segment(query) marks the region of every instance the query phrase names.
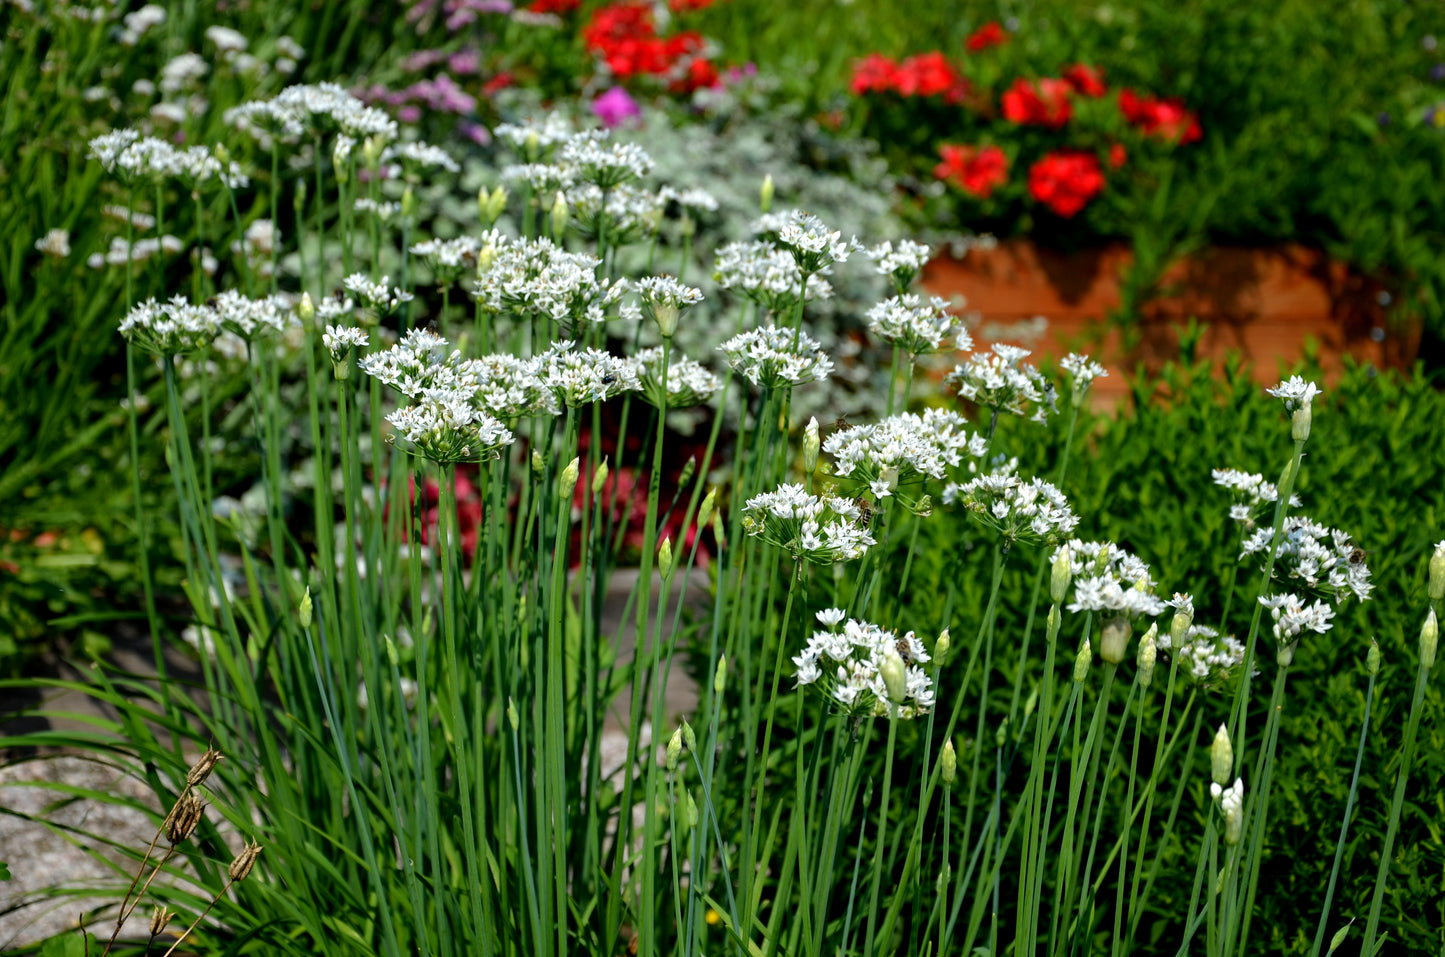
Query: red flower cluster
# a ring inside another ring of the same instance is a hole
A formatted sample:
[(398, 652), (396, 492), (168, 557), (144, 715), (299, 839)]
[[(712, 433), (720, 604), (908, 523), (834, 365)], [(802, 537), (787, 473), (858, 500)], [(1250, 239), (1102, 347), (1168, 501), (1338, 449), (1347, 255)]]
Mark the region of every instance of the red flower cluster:
[(966, 49), (971, 52), (978, 52), (994, 46), (1000, 46), (1008, 43), (1009, 37), (999, 22), (995, 21), (990, 21), (968, 36), (965, 42)]
[[(704, 45), (703, 37), (695, 31), (686, 31), (664, 38), (657, 35), (650, 7), (640, 4), (625, 2), (598, 8), (582, 31), (582, 36), (588, 50), (603, 57), (611, 71), (621, 80), (640, 74), (659, 76), (674, 73), (683, 59), (697, 54)], [(693, 67), (688, 66), (690, 80)]]
[(1007, 181), (1009, 160), (1000, 147), (990, 145), (981, 147), (951, 144), (942, 144), (939, 148), (942, 160), (934, 169), (934, 175), (939, 179), (951, 182), (967, 193), (981, 199), (987, 199), (996, 187)]
[(534, 0), (527, 8), (530, 13), (543, 14), (564, 15), (575, 11), (580, 5), (580, 0)]
[(1002, 113), (1009, 121), (1023, 125), (1039, 125), (1058, 130), (1067, 124), (1072, 115), (1072, 108), (1069, 97), (1074, 88), (1066, 80), (1055, 78), (1041, 78), (1035, 83), (1020, 77), (1001, 97)]
[(1066, 68), (1062, 73), (1063, 78), (1074, 92), (1084, 97), (1097, 98), (1102, 97), (1106, 91), (1102, 70), (1085, 64), (1075, 64)]
[(717, 0), (668, 0), (668, 4), (671, 10), (675, 13), (680, 13), (705, 9), (713, 4)]
[(1035, 199), (1061, 217), (1071, 218), (1083, 209), (1105, 187), (1105, 181), (1098, 159), (1093, 153), (1076, 150), (1060, 150), (1046, 155), (1032, 166), (1029, 173), (1029, 191)]
[(855, 65), (849, 87), (855, 95), (893, 92), (905, 97), (923, 97), (942, 96), (947, 103), (956, 103), (962, 99), (966, 91), (966, 82), (939, 51), (913, 56), (899, 63), (878, 53), (870, 54)]
[(1195, 142), (1201, 138), (1202, 132), (1197, 116), (1185, 107), (1181, 99), (1141, 96), (1131, 89), (1125, 89), (1120, 92), (1119, 101), (1120, 109), (1126, 120), (1146, 134), (1179, 144)]

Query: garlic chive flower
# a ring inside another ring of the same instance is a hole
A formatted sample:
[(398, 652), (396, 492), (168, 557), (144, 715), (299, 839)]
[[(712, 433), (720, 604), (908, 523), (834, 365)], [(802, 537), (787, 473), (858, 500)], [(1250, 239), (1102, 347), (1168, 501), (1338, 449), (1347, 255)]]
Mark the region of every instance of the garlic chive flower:
[(1271, 389), (1267, 389), (1268, 394), (1282, 399), (1292, 418), (1292, 437), (1295, 442), (1302, 443), (1308, 439), (1312, 420), (1312, 400), (1319, 391), (1313, 382), (1307, 382), (1299, 376), (1294, 376)]
[(576, 169), (577, 178), (607, 190), (626, 182), (646, 176), (653, 169), (654, 161), (641, 147), (633, 143), (608, 142), (610, 131), (598, 130), (576, 134), (562, 143), (558, 151), (558, 164)]
[(624, 183), (605, 191), (605, 205), (603, 190), (592, 183), (583, 183), (563, 189), (570, 211), (569, 223), (584, 236), (594, 239), (604, 234), (610, 246), (627, 245), (655, 235), (662, 221), (665, 204), (659, 194)]
[(1068, 536), (1079, 523), (1062, 492), (1050, 483), (1035, 477), (1026, 480), (1014, 475), (983, 475), (961, 485), (952, 484), (944, 489), (944, 503), (961, 505), (983, 524), (996, 530), (1004, 537), (1006, 547), (1018, 542), (1026, 544), (1053, 544)]
[(684, 285), (673, 278), (665, 277), (646, 277), (638, 281), (635, 285), (643, 313), (657, 323), (661, 335), (665, 338), (670, 338), (675, 334), (680, 311), (702, 302), (703, 294), (700, 289)]
[(718, 348), (726, 357), (730, 367), (754, 385), (769, 388), (798, 385), (809, 382), (826, 380), (833, 370), (832, 360), (820, 350), (819, 343), (805, 332), (796, 332), (770, 325), (740, 333), (725, 342)]
[(510, 240), (493, 231), (483, 238), (483, 249), (491, 264), (480, 273), (473, 292), (482, 309), (495, 313), (509, 311), (520, 316), (547, 316), (572, 332), (582, 325), (605, 322), (608, 309), (618, 302), (628, 289), (627, 279), (619, 279), (610, 283), (596, 275), (600, 260), (591, 254), (567, 252), (548, 239)]
[(952, 338), (956, 349), (967, 350), (972, 348), (971, 336), (948, 310), (948, 303), (940, 297), (931, 297), (926, 301), (917, 294), (905, 294), (888, 299), (873, 306), (867, 313), (870, 332), (878, 338), (892, 344), (913, 356), (937, 352), (944, 341)]
[(399, 408), (386, 417), (394, 429), (387, 438), (394, 443), (404, 441), (403, 448), (443, 465), (466, 461), (482, 461), (496, 457), (500, 448), (511, 444), (515, 437), (499, 420), (474, 406), (471, 391), (458, 388), (426, 389), (415, 404)]
[(415, 328), (389, 349), (373, 352), (362, 359), (359, 364), (363, 371), (408, 397), (418, 398), (428, 391), (463, 391), (477, 389), (479, 378), (473, 361), (463, 359), (459, 350), (447, 351), (448, 340), (426, 330)]
[[(901, 635), (864, 621), (849, 619), (838, 629), (842, 616), (838, 609), (829, 609), (829, 619), (818, 616), (828, 630), (816, 631), (801, 654), (793, 657), (798, 686), (817, 685), (831, 698), (838, 713), (854, 717), (889, 717), (897, 706), (897, 717), (909, 719), (925, 715), (934, 707), (935, 696), (931, 678), (920, 665), (930, 660), (925, 648), (911, 631)], [(891, 696), (885, 678), (889, 664), (896, 673), (899, 663), (904, 667), (894, 677), (899, 686), (896, 697)]]
[(439, 172), (460, 173), (460, 166), (444, 149), (419, 141), (393, 144), (383, 150), (380, 157), (383, 164), (399, 164), (402, 168), (404, 178), (409, 182), (418, 182), (423, 177)]
[[(704, 404), (722, 387), (721, 380), (699, 363), (683, 356), (674, 349), (667, 364), (666, 405), (668, 409), (688, 408)], [(650, 404), (660, 407), (663, 403), (663, 389), (661, 379), (663, 359), (663, 346), (656, 346), (641, 351), (633, 358), (641, 384), (641, 396)]]
[(886, 241), (865, 250), (865, 255), (873, 261), (878, 274), (891, 280), (897, 293), (901, 296), (907, 293), (914, 280), (931, 258), (932, 250), (928, 245), (902, 239), (895, 245), (890, 241)]
[(282, 296), (270, 296), (253, 299), (233, 290), (219, 292), (206, 306), (214, 310), (222, 327), (248, 342), (263, 334), (282, 332), (296, 321), (291, 305)]
[(535, 162), (548, 155), (560, 144), (571, 138), (574, 129), (561, 113), (548, 113), (539, 118), (529, 118), (518, 124), (507, 123), (497, 126), (493, 132), (496, 138), (506, 144), (527, 162)]
[(799, 301), (800, 287), (804, 288), (807, 301), (812, 302), (833, 298), (833, 289), (824, 277), (828, 271), (824, 270), (808, 275), (804, 286), (803, 273), (790, 255), (766, 241), (733, 242), (716, 250), (713, 278), (723, 289), (735, 289), (771, 313), (786, 313), (792, 311)]
[(328, 325), (322, 338), (323, 344), (328, 351), (332, 360), (334, 373), (337, 379), (349, 378), (351, 353), (355, 350), (364, 349), (369, 341), (367, 334), (359, 328)]
[(1172, 632), (1160, 631), (1156, 637), (1156, 649), (1178, 657), (1180, 673), (1205, 690), (1225, 690), (1232, 686), (1233, 679), (1245, 658), (1246, 647), (1232, 635), (1221, 635), (1217, 629), (1204, 625), (1190, 625), (1176, 644)]
[(1081, 402), (1087, 393), (1094, 379), (1109, 376), (1104, 366), (1092, 360), (1087, 354), (1071, 353), (1059, 362), (1061, 369), (1070, 376), (1072, 387), (1072, 400), (1076, 405)]
[(686, 210), (714, 212), (719, 209), (719, 202), (712, 194), (705, 190), (698, 188), (686, 188), (680, 190), (668, 185), (664, 185), (659, 188), (657, 195), (659, 202), (664, 203), (675, 202)]
[(1277, 662), (1283, 666), (1290, 663), (1301, 635), (1308, 630), (1323, 635), (1332, 627), (1331, 620), (1335, 615), (1334, 608), (1318, 599), (1306, 606), (1304, 598), (1288, 593), (1282, 593), (1277, 595), (1259, 597), (1260, 603), (1269, 610), (1274, 623), (1273, 630), (1277, 648)]
[(573, 169), (555, 164), (537, 163), (507, 165), (501, 169), (500, 176), (503, 182), (515, 186), (525, 186), (537, 197), (551, 197), (557, 192), (569, 189), (576, 184), (576, 174)]
[(791, 255), (804, 275), (816, 273), (836, 263), (846, 262), (852, 253), (864, 249), (855, 237), (842, 241), (840, 231), (830, 231), (818, 217), (796, 210), (789, 213), (777, 231), (777, 244)]
[[(1247, 529), (1252, 529), (1263, 512), (1278, 500), (1278, 489), (1276, 485), (1265, 480), (1262, 475), (1228, 468), (1211, 470), (1214, 484), (1229, 489), (1235, 502), (1229, 509), (1230, 519), (1241, 524)], [(1290, 507), (1299, 507), (1303, 504), (1298, 495), (1291, 495)]]
[(556, 397), (539, 376), (543, 363), (541, 357), (524, 359), (506, 353), (483, 356), (470, 362), (469, 369), (477, 375), (478, 381), (476, 389), (477, 403), (484, 409), (500, 419), (507, 420), (538, 415), (556, 415), (561, 409)]
[(209, 345), (221, 331), (220, 317), (214, 310), (191, 304), (186, 297), (179, 295), (164, 303), (149, 299), (133, 307), (120, 323), (119, 330), (122, 335), (138, 347), (161, 356), (172, 356), (197, 351)]
[(943, 479), (949, 469), (960, 465), (964, 453), (980, 457), (984, 450), (982, 437), (967, 433), (963, 416), (949, 410), (928, 409), (922, 414), (904, 413), (883, 419), (876, 424), (852, 426), (836, 430), (823, 442), (823, 450), (835, 459), (834, 474), (867, 484), (876, 498), (892, 495), (889, 478), (897, 485), (924, 478)]
[[(1361, 601), (1368, 600), (1373, 587), (1365, 553), (1353, 544), (1348, 533), (1316, 523), (1305, 515), (1286, 517), (1275, 545), (1274, 575), (1329, 599), (1338, 605), (1348, 600), (1352, 595)], [(1263, 527), (1244, 540), (1241, 559), (1254, 555), (1260, 556), (1261, 563), (1267, 560), (1274, 529)]]
[(383, 276), (379, 282), (374, 282), (362, 273), (354, 273), (344, 278), (343, 285), (346, 290), (357, 296), (362, 305), (381, 315), (395, 310), (401, 305), (412, 300), (414, 296), (410, 293), (389, 285), (389, 276)]
[(1242, 835), (1244, 786), (1241, 778), (1236, 778), (1235, 783), (1226, 789), (1216, 782), (1211, 783), (1211, 796), (1219, 807), (1224, 818), (1223, 836), (1227, 845), (1232, 846), (1238, 843)]
[(564, 340), (556, 343), (541, 359), (539, 378), (561, 404), (571, 407), (596, 401), (604, 401), (625, 391), (638, 391), (642, 386), (634, 363), (594, 348), (575, 350), (573, 342)]
[(951, 372), (944, 380), (962, 396), (996, 412), (1005, 412), (1022, 416), (1029, 414), (1029, 405), (1034, 406), (1031, 419), (1042, 424), (1052, 409), (1051, 388), (1034, 366), (1020, 362), (1031, 353), (1013, 345), (994, 343), (991, 353), (975, 353)]
[(466, 273), (475, 267), (481, 244), (478, 239), (468, 236), (462, 236), (451, 239), (434, 239), (415, 244), (410, 250), (412, 254), (424, 259), (434, 275), (438, 285), (449, 285), (457, 281)]
[(1069, 551), (1071, 567), (1076, 571), (1073, 581), (1074, 601), (1066, 607), (1073, 613), (1088, 611), (1101, 613), (1107, 619), (1121, 619), (1131, 621), (1141, 616), (1159, 616), (1168, 606), (1192, 615), (1192, 599), (1186, 595), (1177, 595), (1167, 603), (1154, 595), (1155, 584), (1150, 575), (1149, 566), (1136, 556), (1109, 542), (1084, 542), (1074, 538), (1060, 549)]
[(745, 503), (742, 524), (745, 532), (786, 551), (795, 561), (827, 564), (859, 558), (876, 543), (863, 522), (860, 509), (854, 502), (837, 496), (809, 494), (802, 484), (784, 484), (772, 491), (754, 496)]

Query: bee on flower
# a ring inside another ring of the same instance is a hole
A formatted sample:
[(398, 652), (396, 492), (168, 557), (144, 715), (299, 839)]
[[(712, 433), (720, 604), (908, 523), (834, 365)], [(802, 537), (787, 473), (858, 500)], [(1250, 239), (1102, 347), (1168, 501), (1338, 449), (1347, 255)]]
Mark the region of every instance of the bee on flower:
[(810, 494), (802, 484), (784, 484), (774, 490), (751, 497), (744, 506), (743, 527), (746, 532), (786, 551), (797, 562), (828, 564), (860, 558), (876, 542), (861, 520), (861, 513), (855, 502), (836, 496)]

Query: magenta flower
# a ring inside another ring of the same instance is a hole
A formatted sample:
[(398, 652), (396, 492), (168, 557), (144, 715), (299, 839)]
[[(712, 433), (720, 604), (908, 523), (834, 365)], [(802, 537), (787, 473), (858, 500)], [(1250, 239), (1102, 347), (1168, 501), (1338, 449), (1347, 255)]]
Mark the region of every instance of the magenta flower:
[(629, 119), (641, 117), (641, 108), (622, 86), (614, 86), (596, 98), (592, 104), (592, 110), (606, 127), (612, 128), (620, 125)]

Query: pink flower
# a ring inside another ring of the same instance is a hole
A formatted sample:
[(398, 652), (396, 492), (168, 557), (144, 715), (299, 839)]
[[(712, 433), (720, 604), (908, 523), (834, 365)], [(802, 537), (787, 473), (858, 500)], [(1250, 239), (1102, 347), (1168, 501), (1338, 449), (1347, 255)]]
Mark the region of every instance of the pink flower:
[(592, 104), (592, 109), (604, 125), (610, 128), (619, 126), (628, 120), (640, 117), (641, 111), (639, 106), (622, 86), (614, 86), (596, 98)]

